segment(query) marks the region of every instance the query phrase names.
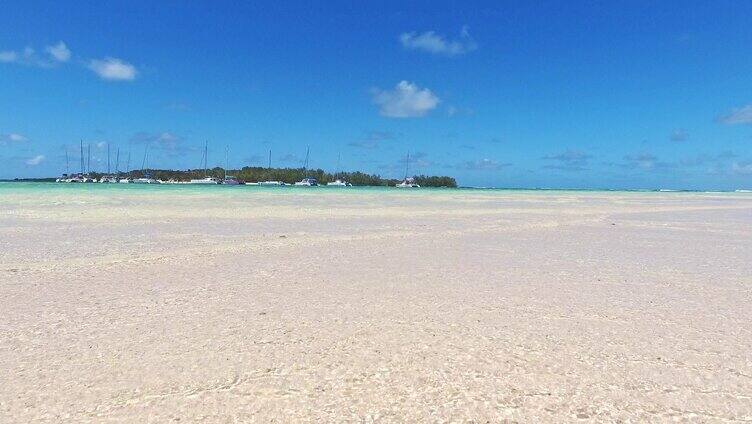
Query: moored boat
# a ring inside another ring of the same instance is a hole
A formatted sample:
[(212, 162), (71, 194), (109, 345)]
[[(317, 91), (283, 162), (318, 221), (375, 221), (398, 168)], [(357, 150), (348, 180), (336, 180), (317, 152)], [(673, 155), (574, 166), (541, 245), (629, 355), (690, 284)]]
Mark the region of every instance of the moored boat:
[(328, 181), (327, 186), (341, 187), (348, 187), (352, 186), (352, 184), (343, 180), (338, 178), (334, 181), (329, 182)]
[(319, 185), (317, 180), (315, 178), (309, 177), (305, 177), (307, 178), (304, 178), (300, 181), (294, 183), (295, 186), (306, 186), (310, 187)]

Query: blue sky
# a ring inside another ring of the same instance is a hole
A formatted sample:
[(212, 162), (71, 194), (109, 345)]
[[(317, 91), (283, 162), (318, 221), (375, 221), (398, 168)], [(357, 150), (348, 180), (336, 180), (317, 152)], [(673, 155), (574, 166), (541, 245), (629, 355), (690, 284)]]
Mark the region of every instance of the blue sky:
[(256, 2), (85, 2), (6, 1), (0, 18), (0, 161), (0, 178), (57, 175), (65, 170), (65, 149), (77, 168), (79, 139), (92, 146), (92, 168), (105, 169), (107, 144), (121, 151), (121, 167), (130, 149), (132, 167), (139, 167), (146, 143), (150, 146), (149, 166), (157, 168), (198, 168), (203, 142), (209, 140), (209, 165), (221, 165), (228, 145), (232, 167), (264, 164), (271, 148), (274, 166), (299, 166), (310, 144), (311, 166), (334, 170), (340, 153), (342, 167), (400, 178), (406, 150), (412, 151), (414, 172), (454, 175), (461, 184), (510, 187), (568, 187), (733, 189), (752, 186), (752, 3), (736, 1), (696, 2), (477, 2), (467, 1), (393, 2)]

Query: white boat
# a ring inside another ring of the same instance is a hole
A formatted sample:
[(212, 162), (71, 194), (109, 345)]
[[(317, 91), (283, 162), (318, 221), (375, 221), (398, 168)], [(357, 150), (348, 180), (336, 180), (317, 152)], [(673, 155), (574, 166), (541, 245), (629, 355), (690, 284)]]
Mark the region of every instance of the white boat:
[(148, 143), (145, 145), (144, 156), (142, 162), (142, 177), (133, 179), (132, 178), (131, 183), (138, 184), (158, 184), (161, 182), (156, 179), (152, 178), (148, 170), (148, 147), (149, 147)]
[(208, 177), (208, 176), (201, 179), (192, 179), (188, 182), (191, 184), (206, 185), (215, 185), (220, 184), (220, 180), (218, 178), (212, 177)]
[(408, 177), (409, 173), (409, 150), (406, 156), (406, 165), (405, 176), (404, 180), (400, 183), (396, 184), (396, 188), (420, 188), (420, 184), (419, 186), (412, 177)]
[[(67, 178), (66, 178), (61, 181), (68, 183), (73, 183), (94, 182), (92, 181), (87, 181), (88, 175), (85, 174), (86, 168), (84, 159), (83, 144), (82, 139), (80, 142), (80, 172), (76, 174), (68, 174)], [(66, 163), (68, 159), (67, 152), (66, 152)], [(67, 169), (67, 163), (66, 166)]]
[(313, 186), (317, 186), (319, 185), (316, 179), (311, 177), (307, 177), (298, 182), (293, 183), (296, 186), (306, 186), (310, 187)]
[[(294, 183), (295, 186), (305, 186), (310, 187), (319, 185), (317, 180), (312, 177), (306, 177), (299, 181)], [(306, 154), (303, 166), (303, 175), (305, 175), (308, 165), (310, 148), (307, 146)]]
[(137, 178), (133, 180), (132, 179), (132, 183), (137, 184), (157, 184), (161, 183), (156, 179), (152, 178), (147, 175), (147, 176), (141, 178)]
[(228, 185), (239, 185), (244, 184), (233, 176), (227, 174), (227, 169), (229, 169), (229, 146), (226, 146), (226, 162), (224, 170), (224, 177), (221, 182), (221, 184)]
[[(110, 146), (108, 142), (107, 144), (107, 172), (105, 175), (101, 176), (98, 182), (101, 183), (116, 183), (118, 182), (116, 177), (110, 173)], [(119, 159), (119, 149), (118, 151), (118, 161)], [(116, 163), (116, 169), (118, 165)]]
[(205, 147), (202, 158), (202, 163), (204, 171), (204, 178), (198, 179), (192, 179), (188, 182), (191, 184), (206, 185), (216, 185), (221, 183), (220, 179), (213, 177), (208, 176), (208, 142), (209, 141), (205, 142)]
[[(133, 180), (131, 177), (127, 176), (123, 178), (120, 177), (120, 173), (118, 170), (118, 183), (124, 184), (128, 184), (133, 182)], [(126, 164), (126, 170), (123, 174), (130, 175), (129, 167), (130, 165), (131, 154), (131, 150), (129, 147)]]
[(334, 181), (330, 182), (327, 183), (327, 186), (342, 187), (348, 187), (352, 186), (352, 184), (343, 180), (338, 178)]
[(94, 183), (98, 181), (94, 178), (88, 175), (85, 175), (83, 178), (82, 182), (87, 183)]
[(416, 184), (413, 178), (406, 178), (406, 179), (396, 185), (397, 188), (420, 188), (420, 185)]
[[(337, 178), (335, 181), (329, 182), (328, 181), (327, 186), (340, 187), (348, 187), (352, 186), (352, 184), (346, 181), (341, 178)], [(341, 154), (339, 153), (338, 152), (337, 163), (335, 170), (336, 173), (339, 173), (340, 169), (340, 166)]]
[(240, 185), (242, 184), (236, 177), (227, 175), (221, 182), (221, 184), (228, 185)]
[[(265, 181), (260, 181), (256, 183), (245, 183), (248, 185), (254, 185), (272, 187), (278, 187), (288, 185), (282, 181), (276, 180), (267, 180)], [(272, 152), (270, 148), (268, 159), (268, 168), (270, 173), (273, 171), (271, 166), (272, 164)]]

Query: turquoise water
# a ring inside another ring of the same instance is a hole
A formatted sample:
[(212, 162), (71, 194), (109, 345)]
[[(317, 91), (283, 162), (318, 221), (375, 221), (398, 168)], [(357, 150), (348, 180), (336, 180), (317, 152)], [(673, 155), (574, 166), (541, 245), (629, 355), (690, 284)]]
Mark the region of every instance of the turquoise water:
[(652, 193), (665, 195), (694, 193), (699, 194), (715, 194), (752, 195), (752, 193), (728, 191), (689, 191), (625, 190), (582, 189), (525, 189), (503, 188), (473, 188), (469, 187), (451, 188), (429, 188), (401, 189), (394, 187), (329, 187), (325, 186), (311, 187), (288, 186), (278, 187), (244, 185), (240, 186), (173, 184), (120, 184), (82, 183), (27, 182), (0, 182), (0, 194), (60, 193), (106, 193), (110, 192), (131, 193), (145, 192), (182, 193), (204, 193), (208, 192), (227, 193), (253, 192), (276, 193), (316, 194), (339, 193), (401, 193), (415, 195), (477, 193), (498, 193), (502, 194), (519, 193), (535, 194), (572, 193)]

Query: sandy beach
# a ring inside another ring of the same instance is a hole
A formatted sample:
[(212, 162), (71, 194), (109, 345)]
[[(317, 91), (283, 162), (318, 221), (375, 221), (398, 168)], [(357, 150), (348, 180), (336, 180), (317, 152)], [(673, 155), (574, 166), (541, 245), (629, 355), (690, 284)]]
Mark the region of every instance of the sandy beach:
[(92, 189), (68, 187), (30, 191), (3, 189), (0, 206), (0, 422), (469, 422), (668, 421), (719, 422), (752, 420), (752, 194), (461, 191), (432, 192), (232, 189)]

